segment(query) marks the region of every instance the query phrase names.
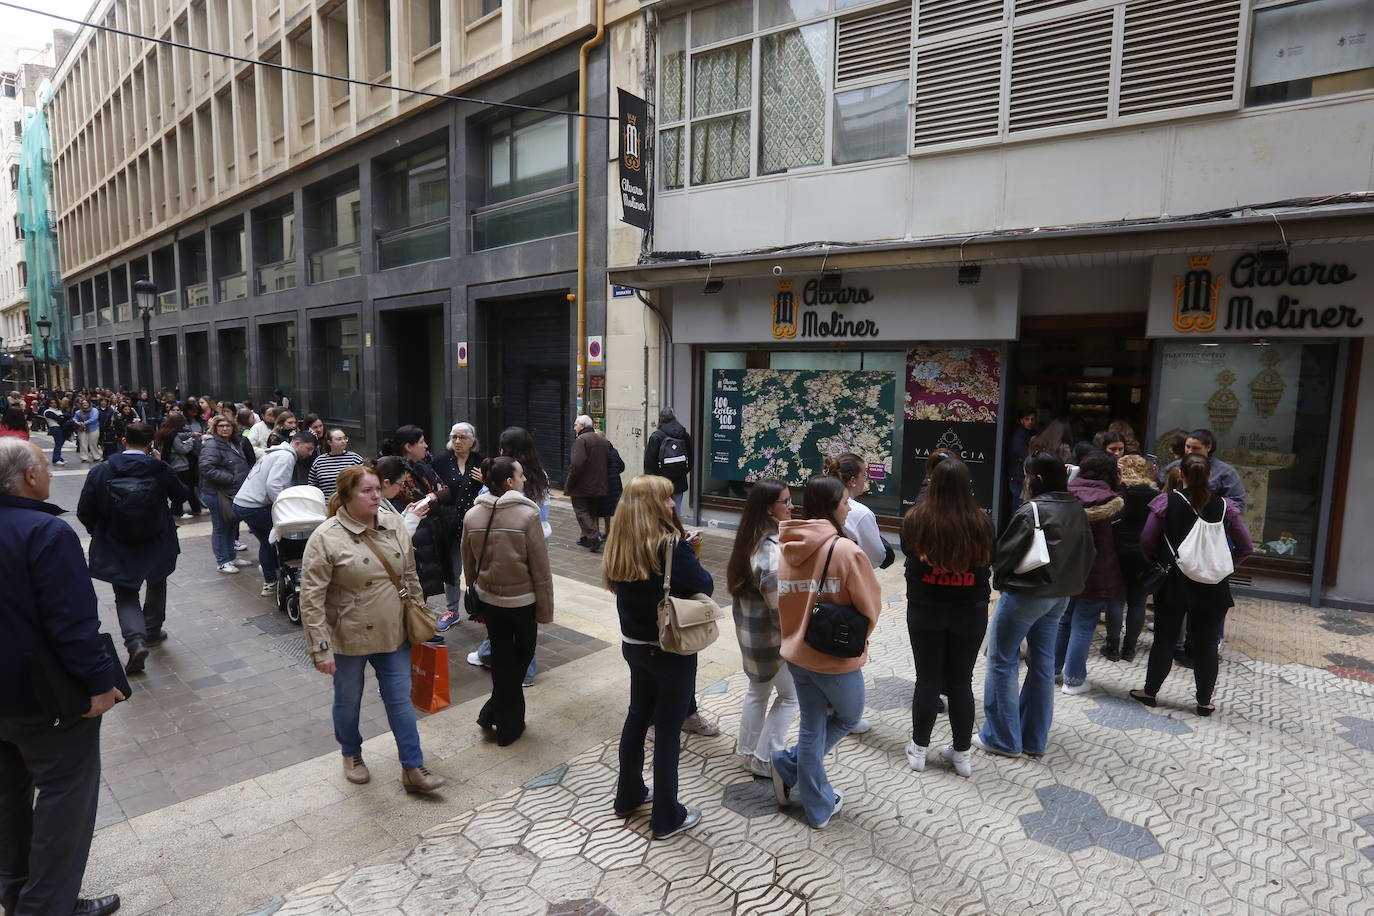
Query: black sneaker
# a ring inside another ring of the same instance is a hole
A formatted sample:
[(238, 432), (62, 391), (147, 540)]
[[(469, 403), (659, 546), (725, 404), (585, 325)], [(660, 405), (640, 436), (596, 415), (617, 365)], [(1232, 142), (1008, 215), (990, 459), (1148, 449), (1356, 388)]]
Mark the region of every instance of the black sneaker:
[(129, 657), (125, 667), (125, 674), (132, 675), (142, 673), (144, 670), (146, 659), (149, 653), (147, 645), (142, 640), (134, 642), (128, 649)]
[(1121, 660), (1121, 653), (1117, 647), (1109, 644), (1104, 644), (1100, 650), (1101, 655), (1111, 661), (1116, 662)]
[(164, 628), (155, 633), (148, 636), (146, 642), (149, 647), (153, 647), (161, 644), (168, 639), (168, 633)]
[(615, 813), (617, 817), (627, 818), (633, 815), (638, 808), (653, 801), (653, 793), (652, 786), (646, 786), (644, 795), (639, 804), (632, 808), (627, 810), (616, 808)]

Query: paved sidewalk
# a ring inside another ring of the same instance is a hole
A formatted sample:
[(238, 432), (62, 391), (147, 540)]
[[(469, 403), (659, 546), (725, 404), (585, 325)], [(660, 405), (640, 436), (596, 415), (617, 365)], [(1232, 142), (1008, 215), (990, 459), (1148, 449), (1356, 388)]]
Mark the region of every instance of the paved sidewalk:
[[(882, 575), (889, 598), (866, 671), (872, 732), (842, 741), (831, 763), (831, 778), (848, 795), (844, 813), (821, 832), (776, 809), (769, 783), (744, 773), (733, 758), (733, 737), (745, 681), (736, 664), (725, 677), (702, 676), (701, 706), (722, 721), (720, 737), (687, 739), (682, 760), (682, 799), (706, 812), (700, 828), (670, 842), (649, 841), (646, 810), (624, 822), (611, 813), (617, 742), (605, 740), (551, 764), (510, 792), (422, 830), (418, 841), (366, 857), (332, 874), (300, 874), (305, 886), (253, 909), (254, 914), (468, 913), (984, 913), (1371, 913), (1374, 905), (1374, 688), (1364, 675), (1374, 654), (1374, 621), (1360, 615), (1246, 601), (1230, 620), (1215, 717), (1203, 720), (1188, 711), (1192, 677), (1177, 670), (1161, 693), (1161, 707), (1149, 711), (1124, 697), (1143, 677), (1144, 663), (1112, 664), (1093, 652), (1089, 674), (1098, 689), (1081, 697), (1058, 696), (1050, 751), (1042, 761), (975, 756), (973, 778), (962, 780), (937, 761), (919, 775), (905, 765), (912, 671), (898, 582), (891, 569)], [(598, 669), (587, 698), (624, 705), (622, 674)], [(536, 731), (585, 732), (587, 723), (543, 719)], [(394, 792), (380, 801), (399, 819), (415, 805)], [(734, 643), (726, 631), (704, 669), (730, 669), (719, 649)], [(612, 708), (595, 721), (614, 735), (620, 710)], [(1262, 659), (1238, 650), (1260, 644), (1272, 647)], [(618, 661), (603, 652), (592, 660), (610, 668)], [(948, 737), (943, 719), (933, 744)]]

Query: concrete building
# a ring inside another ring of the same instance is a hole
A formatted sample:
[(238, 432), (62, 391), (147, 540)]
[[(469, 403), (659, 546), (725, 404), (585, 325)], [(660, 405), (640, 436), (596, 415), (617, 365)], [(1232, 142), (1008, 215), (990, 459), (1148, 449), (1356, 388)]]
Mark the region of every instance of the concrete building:
[[(488, 443), (508, 424), (533, 431), (555, 480), (562, 477), (576, 405), (576, 324), (572, 302), (577, 268), (577, 119), (557, 113), (578, 108), (579, 44), (594, 35), (598, 7), (589, 0), (342, 0), (176, 0), (106, 0), (93, 11), (97, 22), (194, 46), (377, 83), (367, 86), (320, 79), (88, 30), (58, 68), (54, 113), (59, 220), (78, 383), (175, 387), (182, 392), (261, 400), (277, 389), (371, 445), (400, 423), (420, 423), (441, 448), (452, 421), (473, 420)], [(586, 334), (605, 334), (605, 168), (590, 168)], [(607, 113), (607, 44), (590, 51), (589, 110)], [(145, 275), (161, 290), (145, 341), (130, 289)], [(556, 111), (525, 110), (397, 92), (392, 86), (523, 104)], [(611, 133), (604, 119), (589, 122), (590, 163), (604, 163)], [(631, 3), (607, 8), (607, 20), (638, 13)]]
[(0, 384), (6, 391), (32, 383), (36, 379), (28, 305), (28, 276), (23, 234), (18, 222), (18, 195), (21, 148), (24, 120), (36, 108), (38, 87), (52, 75), (56, 52), (64, 52), (72, 36), (65, 32), (54, 32), (55, 43), (40, 50), (24, 51), (24, 62), (14, 61), (0, 71), (0, 171), (0, 272), (0, 380)]
[(1171, 432), (1209, 427), (1250, 491), (1245, 516), (1259, 550), (1242, 574), (1256, 590), (1374, 608), (1374, 571), (1365, 558), (1374, 527), (1360, 495), (1374, 443), (1374, 316), (1374, 195), (1370, 194), (1374, 149), (1374, 11), (1360, 0), (917, 0), (913, 2), (729, 0), (723, 3), (647, 6), (641, 46), (652, 49), (647, 70), (616, 84), (657, 101), (655, 232), (644, 256), (612, 247), (612, 281), (653, 293), (672, 345), (662, 385), (697, 441), (693, 506), (703, 520), (731, 518), (751, 478), (778, 475), (797, 482), (820, 467), (820, 452), (852, 449), (867, 458), (872, 491), (866, 499), (890, 526), (919, 490), (925, 456), (941, 445), (965, 455), (984, 506), (1003, 517), (1012, 507), (1008, 445), (1021, 409), (1073, 420), (1076, 438), (1127, 420), (1145, 452), (1166, 454)]

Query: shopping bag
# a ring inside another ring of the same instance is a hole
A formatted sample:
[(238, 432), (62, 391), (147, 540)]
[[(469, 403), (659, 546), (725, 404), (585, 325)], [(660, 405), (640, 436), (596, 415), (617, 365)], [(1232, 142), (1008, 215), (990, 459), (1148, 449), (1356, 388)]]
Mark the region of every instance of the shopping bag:
[(412, 680), (411, 700), (414, 706), (421, 711), (432, 713), (451, 705), (448, 655), (446, 646), (424, 643), (412, 645), (411, 656)]

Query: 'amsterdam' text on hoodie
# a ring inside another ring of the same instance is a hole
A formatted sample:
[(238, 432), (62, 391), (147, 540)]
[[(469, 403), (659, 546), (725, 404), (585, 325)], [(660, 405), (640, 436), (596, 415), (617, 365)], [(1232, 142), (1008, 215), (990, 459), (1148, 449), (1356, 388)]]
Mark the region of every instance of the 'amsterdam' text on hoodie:
[[(832, 542), (838, 537), (835, 526), (827, 519), (784, 521), (780, 523), (780, 553), (778, 565), (778, 603), (783, 637), (781, 652), (784, 659), (809, 670), (826, 674), (841, 674), (860, 669), (867, 661), (867, 650), (857, 658), (840, 658), (817, 651), (805, 643), (804, 636), (809, 611), (813, 603), (815, 582), (820, 575)], [(870, 562), (857, 544), (845, 537), (838, 538), (821, 591), (821, 599), (853, 607), (871, 620), (870, 635), (877, 623), (881, 604), (881, 590)]]

